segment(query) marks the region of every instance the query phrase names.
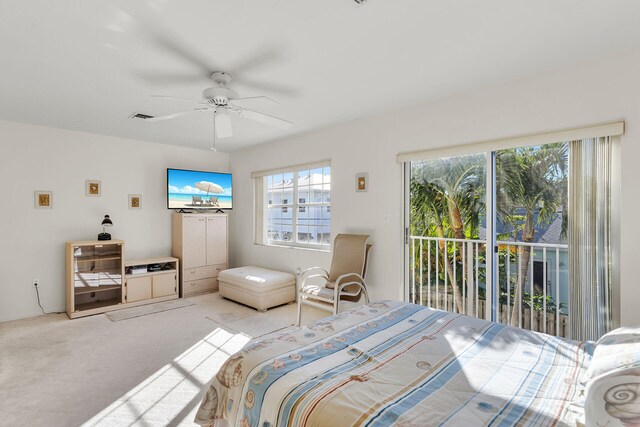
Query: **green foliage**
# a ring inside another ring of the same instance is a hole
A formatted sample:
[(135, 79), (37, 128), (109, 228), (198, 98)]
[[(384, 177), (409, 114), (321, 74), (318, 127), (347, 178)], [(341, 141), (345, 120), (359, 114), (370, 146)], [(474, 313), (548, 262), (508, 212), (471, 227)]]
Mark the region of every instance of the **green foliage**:
[[(506, 305), (509, 300), (509, 305), (513, 307), (516, 301), (515, 291), (513, 290), (508, 294), (503, 290), (501, 290), (499, 300), (501, 304)], [(533, 292), (533, 310), (539, 312), (544, 311), (544, 304), (545, 296), (542, 294)], [(556, 302), (551, 296), (547, 295), (546, 298), (546, 311), (549, 313), (556, 313)], [(522, 304), (524, 307), (531, 308), (532, 304), (530, 292), (524, 292), (523, 295)], [(566, 308), (566, 304), (560, 302), (559, 309), (561, 310)]]
[(554, 219), (560, 207), (563, 207), (563, 230), (566, 230), (567, 174), (568, 143), (556, 143), (543, 146), (524, 147), (500, 151), (496, 156), (497, 181), (496, 198), (496, 204), (499, 217), (502, 223), (511, 227), (510, 235), (516, 239), (520, 235), (525, 242), (523, 226), (530, 220), (532, 225), (534, 213), (538, 212), (537, 221), (538, 225), (546, 225)]
[[(565, 142), (537, 147), (526, 147), (500, 151), (496, 157), (497, 178), (496, 201), (499, 219), (506, 229), (498, 236), (499, 240), (519, 240), (531, 241), (535, 230), (535, 223), (539, 226), (550, 223), (561, 208), (563, 236), (566, 230), (567, 184), (567, 164), (568, 146)], [(482, 219), (485, 214), (485, 155), (470, 155), (412, 163), (410, 187), (410, 231), (411, 235), (449, 238), (478, 239)], [(452, 282), (454, 271), (460, 291), (464, 272), (460, 244), (448, 242), (443, 248), (431, 243), (431, 265), (432, 283), (444, 282), (447, 274), (448, 283)], [(517, 287), (517, 274), (523, 274), (522, 283), (526, 282), (526, 269), (518, 273), (512, 265), (511, 299), (520, 297), (514, 292)], [(543, 295), (533, 294), (533, 310), (542, 311), (544, 306)], [(503, 249), (498, 264), (499, 277), (506, 278), (505, 253)], [(429, 261), (423, 253), (423, 276), (426, 282)], [(547, 295), (547, 311), (555, 311), (556, 302)], [(507, 302), (506, 283), (501, 283), (501, 301)], [(525, 292), (522, 299), (524, 306), (530, 307), (531, 297)], [(418, 248), (413, 254), (415, 266), (420, 265), (420, 254)], [(439, 251), (438, 274), (436, 278), (435, 250)], [(485, 271), (481, 268), (478, 273), (481, 282), (485, 281)], [(479, 264), (485, 265), (485, 253), (481, 251)]]
[(412, 174), (410, 187), (411, 197), (411, 231), (413, 235), (434, 236), (438, 237), (437, 226), (441, 226), (445, 237), (454, 237), (451, 221), (452, 215), (458, 214), (463, 220), (463, 231), (466, 238), (478, 238), (480, 218), (484, 210), (485, 186), (484, 187), (485, 163), (484, 156), (474, 155), (420, 162), (412, 164)]

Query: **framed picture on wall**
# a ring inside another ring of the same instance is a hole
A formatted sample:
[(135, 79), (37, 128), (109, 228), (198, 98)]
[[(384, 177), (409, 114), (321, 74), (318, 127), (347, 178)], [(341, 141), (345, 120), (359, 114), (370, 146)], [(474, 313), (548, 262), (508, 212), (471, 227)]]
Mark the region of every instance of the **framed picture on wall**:
[(356, 175), (356, 191), (359, 192), (364, 192), (368, 191), (368, 173), (359, 173), (357, 174)]
[(128, 205), (129, 209), (140, 209), (142, 208), (141, 201), (141, 195), (139, 194), (129, 194), (128, 197)]
[(51, 191), (35, 191), (35, 208), (42, 209), (51, 209), (53, 200)]
[(101, 195), (101, 181), (95, 180), (86, 180), (86, 196), (95, 197), (100, 197)]

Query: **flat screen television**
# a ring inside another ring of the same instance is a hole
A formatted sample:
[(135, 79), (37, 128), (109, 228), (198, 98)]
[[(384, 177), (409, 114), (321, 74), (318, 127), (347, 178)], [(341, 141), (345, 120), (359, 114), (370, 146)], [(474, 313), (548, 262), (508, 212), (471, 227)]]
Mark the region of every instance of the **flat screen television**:
[(226, 173), (173, 169), (169, 168), (167, 171), (167, 209), (201, 210), (199, 209), (218, 209), (229, 210), (233, 207), (232, 184), (232, 174)]

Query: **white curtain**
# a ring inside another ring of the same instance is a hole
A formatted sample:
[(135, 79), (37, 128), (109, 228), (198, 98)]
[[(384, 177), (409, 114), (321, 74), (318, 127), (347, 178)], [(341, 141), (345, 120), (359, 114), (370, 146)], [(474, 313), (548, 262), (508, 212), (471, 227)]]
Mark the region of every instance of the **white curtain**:
[(569, 161), (570, 169), (569, 180), (570, 184), (568, 237), (569, 243), (569, 317), (571, 338), (578, 340), (596, 340), (612, 328), (612, 228), (611, 206), (612, 202), (612, 160), (613, 142), (611, 137), (601, 137), (574, 141), (570, 142)]

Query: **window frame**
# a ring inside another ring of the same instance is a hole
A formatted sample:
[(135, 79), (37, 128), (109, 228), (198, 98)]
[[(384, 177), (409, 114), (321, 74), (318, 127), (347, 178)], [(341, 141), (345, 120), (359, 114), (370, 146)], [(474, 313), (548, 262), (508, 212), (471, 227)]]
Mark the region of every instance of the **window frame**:
[[(316, 163), (283, 168), (272, 171), (260, 172), (258, 176), (252, 175), (256, 180), (256, 234), (255, 243), (260, 245), (276, 247), (282, 247), (329, 252), (331, 245), (331, 218), (330, 214), (331, 198), (331, 165), (330, 160)], [(327, 243), (310, 243), (299, 240), (299, 233), (298, 214), (304, 212), (306, 216), (311, 213), (314, 207), (318, 207), (324, 213), (324, 207), (329, 211), (319, 217), (320, 227), (322, 227), (326, 215), (328, 216), (329, 238)], [(291, 241), (271, 240), (268, 231), (269, 221), (268, 217), (270, 209), (277, 209), (281, 211), (286, 208), (292, 208), (291, 225)], [(293, 189), (291, 200), (287, 199), (287, 204), (269, 204), (269, 190), (268, 181), (269, 177), (291, 174), (293, 178)], [(310, 172), (315, 169), (321, 169), (323, 174), (323, 181), (319, 184), (310, 183), (304, 186), (310, 190), (316, 185), (321, 185), (322, 200), (313, 203), (311, 195), (304, 193), (300, 197), (299, 173), (305, 171)], [(328, 183), (324, 181), (325, 168), (329, 168)], [(329, 184), (329, 193), (327, 199), (324, 198), (326, 185)]]

